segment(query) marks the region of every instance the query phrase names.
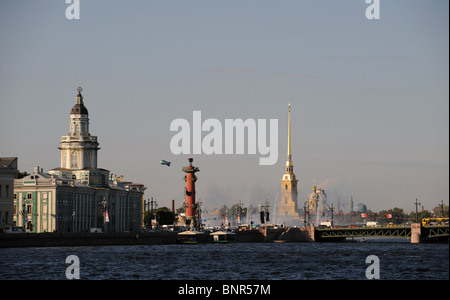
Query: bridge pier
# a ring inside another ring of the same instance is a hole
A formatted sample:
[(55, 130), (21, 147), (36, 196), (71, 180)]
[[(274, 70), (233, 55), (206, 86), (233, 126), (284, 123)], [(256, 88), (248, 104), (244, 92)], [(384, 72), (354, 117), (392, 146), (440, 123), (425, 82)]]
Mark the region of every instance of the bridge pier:
[(420, 243), (421, 241), (422, 227), (420, 223), (414, 223), (412, 224), (411, 225), (411, 243)]
[(315, 234), (315, 230), (314, 226), (310, 226), (306, 227), (306, 229), (307, 230), (310, 241), (314, 242), (316, 241)]

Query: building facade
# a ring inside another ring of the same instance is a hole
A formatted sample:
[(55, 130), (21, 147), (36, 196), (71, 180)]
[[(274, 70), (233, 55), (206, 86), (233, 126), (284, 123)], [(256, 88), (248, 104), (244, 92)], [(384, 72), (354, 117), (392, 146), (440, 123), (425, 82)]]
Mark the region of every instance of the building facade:
[(2, 232), (5, 228), (13, 226), (13, 214), (14, 208), (13, 203), (13, 199), (14, 179), (16, 178), (18, 170), (18, 162), (17, 157), (0, 157), (0, 232)]
[(70, 131), (68, 136), (62, 136), (59, 149), (61, 150), (60, 167), (50, 170), (46, 173), (39, 167), (35, 167), (33, 173), (23, 178), (14, 180), (14, 225), (23, 227), (27, 232), (83, 232), (88, 231), (92, 228), (99, 228), (105, 232), (137, 231), (141, 229), (143, 217), (143, 204), (145, 187), (143, 185), (123, 181), (123, 177), (117, 177), (108, 170), (97, 167), (97, 153), (99, 149), (97, 137), (90, 134), (88, 112), (83, 102), (82, 89), (78, 87), (78, 93), (75, 104), (70, 113)]

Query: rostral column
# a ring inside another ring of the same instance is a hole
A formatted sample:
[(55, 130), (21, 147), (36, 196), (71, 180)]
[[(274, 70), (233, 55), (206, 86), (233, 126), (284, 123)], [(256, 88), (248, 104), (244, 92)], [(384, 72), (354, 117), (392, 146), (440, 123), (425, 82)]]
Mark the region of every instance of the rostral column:
[(186, 167), (183, 167), (182, 171), (186, 173), (184, 178), (186, 182), (185, 195), (186, 193), (186, 224), (190, 225), (191, 230), (197, 227), (196, 211), (195, 198), (195, 183), (197, 180), (195, 173), (199, 171), (199, 168), (192, 166), (193, 158), (188, 158), (190, 165)]

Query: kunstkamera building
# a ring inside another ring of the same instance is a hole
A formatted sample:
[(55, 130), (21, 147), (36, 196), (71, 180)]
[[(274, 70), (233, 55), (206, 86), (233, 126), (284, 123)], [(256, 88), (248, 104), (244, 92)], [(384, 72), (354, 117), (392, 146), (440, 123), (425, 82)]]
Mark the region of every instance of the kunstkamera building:
[(141, 229), (143, 222), (143, 205), (145, 187), (141, 184), (124, 181), (122, 176), (118, 177), (106, 169), (97, 167), (98, 140), (96, 136), (92, 136), (89, 131), (89, 118), (88, 111), (83, 102), (82, 89), (78, 87), (78, 93), (75, 104), (70, 112), (70, 133), (66, 136), (62, 136), (59, 149), (61, 150), (61, 163), (59, 168), (52, 169), (45, 173), (41, 167), (35, 167), (33, 173), (21, 179), (14, 180), (14, 206), (13, 221), (14, 225), (26, 228), (26, 232), (82, 232), (89, 231), (93, 228), (99, 228), (104, 232), (136, 231)]

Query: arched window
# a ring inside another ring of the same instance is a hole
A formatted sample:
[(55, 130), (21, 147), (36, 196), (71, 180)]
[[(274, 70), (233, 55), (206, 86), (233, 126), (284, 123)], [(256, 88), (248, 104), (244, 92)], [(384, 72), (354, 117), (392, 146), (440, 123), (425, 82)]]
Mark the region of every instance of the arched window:
[(71, 169), (77, 169), (78, 167), (78, 153), (77, 151), (73, 151), (71, 155)]

